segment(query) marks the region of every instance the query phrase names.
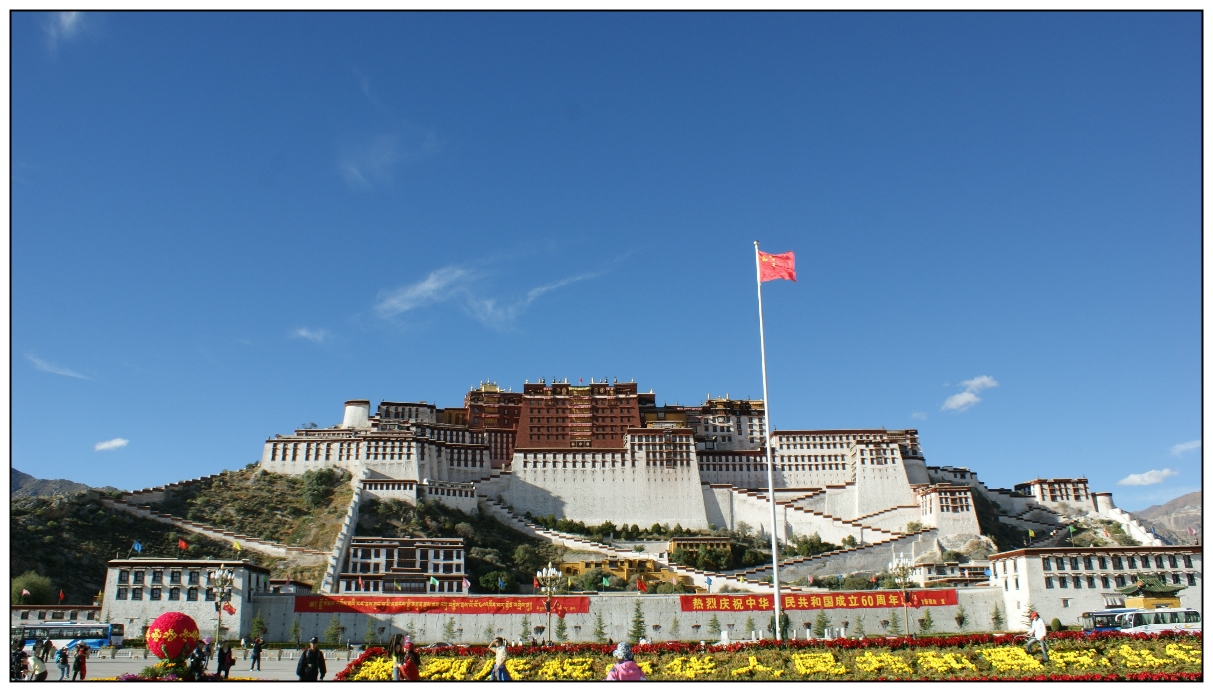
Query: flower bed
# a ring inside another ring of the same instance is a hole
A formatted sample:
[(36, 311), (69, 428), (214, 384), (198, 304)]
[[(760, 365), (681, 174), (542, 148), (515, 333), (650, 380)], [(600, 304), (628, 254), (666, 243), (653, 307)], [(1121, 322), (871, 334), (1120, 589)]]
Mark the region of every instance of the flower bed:
[[(1198, 634), (1138, 634), (1100, 633), (1091, 635), (1069, 632), (1049, 636), (1050, 663), (1043, 664), (1036, 655), (1027, 655), (1011, 635), (978, 635), (926, 638), (889, 638), (743, 643), (720, 646), (702, 646), (687, 642), (670, 642), (632, 647), (636, 661), (650, 680), (966, 680), (1095, 681), (1099, 680), (1202, 681), (1202, 637)], [(614, 662), (611, 645), (572, 644), (548, 647), (510, 647), (507, 669), (514, 680), (603, 680)], [(425, 680), (485, 680), (492, 665), (492, 653), (484, 647), (450, 647), (424, 655), (420, 675)], [(337, 675), (336, 680), (381, 680), (391, 678), (383, 649), (371, 648)]]

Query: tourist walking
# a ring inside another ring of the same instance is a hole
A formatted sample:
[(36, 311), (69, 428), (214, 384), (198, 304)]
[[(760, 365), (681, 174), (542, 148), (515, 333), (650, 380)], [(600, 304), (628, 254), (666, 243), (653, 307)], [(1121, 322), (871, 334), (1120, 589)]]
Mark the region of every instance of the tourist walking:
[(261, 670), (261, 658), (263, 645), (263, 641), (260, 637), (253, 639), (252, 646), (252, 655), (250, 667), (250, 671), (255, 669), (259, 671)]
[(318, 647), (318, 641), (317, 637), (312, 637), (309, 642), (308, 648), (304, 649), (297, 665), (296, 673), (300, 681), (311, 681), (322, 680), (327, 672), (323, 653)]
[(28, 680), (37, 681), (46, 681), (48, 672), (44, 661), (38, 655), (32, 655), (28, 657), (29, 674), (27, 677)]
[(604, 680), (611, 681), (645, 681), (644, 673), (634, 661), (630, 645), (626, 642), (620, 642), (613, 653), (618, 662), (613, 666)]
[(230, 668), (236, 664), (231, 645), (225, 641), (218, 649), (217, 668), (217, 673), (225, 679), (230, 678)]
[(510, 681), (506, 664), (508, 649), (507, 645), (502, 637), (496, 637), (490, 645), (489, 649), (495, 654), (495, 661), (489, 677), (490, 681)]
[(1047, 635), (1047, 630), (1038, 612), (1032, 611), (1029, 616), (1030, 618), (1029, 637), (1024, 648), (1026, 653), (1031, 654), (1033, 644), (1038, 645), (1040, 649), (1043, 663), (1049, 663), (1047, 648), (1045, 642)]
[(43, 641), (40, 654), (43, 662), (48, 662), (52, 659), (52, 655), (55, 649), (55, 648), (50, 638), (48, 638)]
[(81, 681), (86, 679), (87, 668), (86, 663), (89, 651), (89, 647), (85, 643), (81, 643), (77, 646), (72, 668), (72, 681), (76, 680), (78, 675)]
[(68, 649), (66, 646), (61, 648), (56, 655), (55, 660), (60, 672), (60, 681), (67, 679), (70, 671), (70, 654)]

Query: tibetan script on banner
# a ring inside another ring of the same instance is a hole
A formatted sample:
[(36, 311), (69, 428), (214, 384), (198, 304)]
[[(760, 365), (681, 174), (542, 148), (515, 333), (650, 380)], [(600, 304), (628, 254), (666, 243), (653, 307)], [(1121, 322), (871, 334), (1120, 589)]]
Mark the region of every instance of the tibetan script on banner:
[[(956, 590), (912, 590), (905, 592), (904, 599), (902, 592), (876, 591), (801, 594), (783, 594), (781, 606), (785, 610), (804, 610), (899, 607), (906, 605), (913, 607), (957, 605)], [(738, 594), (720, 594), (716, 595), (684, 595), (680, 597), (682, 611), (731, 611), (774, 610), (774, 595)]]
[[(546, 613), (546, 599), (539, 597), (467, 597), (421, 596), (414, 597), (349, 595), (300, 595), (295, 597), (294, 612), (343, 613), (440, 613), (463, 614), (525, 614)], [(556, 615), (589, 613), (589, 597), (556, 597), (552, 599), (552, 612)]]

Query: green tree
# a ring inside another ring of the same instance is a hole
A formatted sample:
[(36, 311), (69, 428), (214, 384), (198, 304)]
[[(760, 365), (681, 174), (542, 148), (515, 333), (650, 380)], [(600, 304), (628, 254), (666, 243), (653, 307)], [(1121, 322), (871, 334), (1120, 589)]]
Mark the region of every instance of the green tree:
[[(510, 571), (503, 570), (497, 570), (482, 575), (478, 581), (480, 586), (488, 592), (493, 593), (516, 593), (518, 586), (517, 582)], [(499, 584), (504, 583), (504, 588)]]
[(922, 634), (929, 634), (933, 629), (934, 625), (931, 613), (929, 608), (924, 608), (923, 616), (920, 620), (920, 630)]
[[(53, 604), (57, 602), (53, 592), (50, 579), (32, 570), (24, 573), (13, 579), (11, 586), (12, 603), (21, 604)], [(29, 591), (29, 595), (24, 595), (23, 590)]]
[(629, 631), (629, 640), (633, 642), (639, 642), (640, 638), (645, 636), (645, 622), (642, 611), (640, 601), (638, 598), (635, 603), (631, 627)]
[(753, 637), (756, 629), (756, 626), (752, 617), (747, 617), (745, 624), (745, 630), (748, 636)]
[(1060, 619), (1055, 617), (1051, 621), (1049, 627), (1050, 631), (1056, 632), (1060, 632), (1064, 629)]
[(322, 506), (328, 497), (336, 479), (336, 476), (331, 468), (324, 468), (306, 472), (302, 476), (302, 494), (311, 506), (316, 507)]
[(521, 631), (520, 640), (525, 642), (530, 640), (530, 638), (535, 635), (531, 630), (531, 626), (529, 618), (529, 615), (524, 615), (520, 627)]
[(719, 640), (722, 634), (721, 629), (721, 624), (716, 614), (713, 614), (708, 624), (709, 632)]
[(455, 620), (452, 616), (443, 626), (443, 635), (446, 642), (454, 642), (456, 635), (456, 624)]
[(288, 633), (289, 639), (297, 644), (300, 642), (301, 636), (301, 629), (299, 617), (296, 617), (292, 623)]
[(340, 641), (342, 627), (338, 615), (334, 614), (331, 619), (323, 634), (325, 642), (331, 645), (337, 645)]
[(865, 624), (863, 615), (858, 615), (855, 620), (855, 625), (854, 634), (856, 637), (861, 639), (866, 637)]
[(258, 638), (267, 632), (268, 628), (265, 620), (260, 610), (257, 610), (251, 622), (250, 628), (252, 638)]
[(557, 641), (564, 642), (568, 640), (566, 624), (565, 619), (561, 617), (557, 617), (557, 620), (555, 628), (555, 637)]
[(853, 548), (857, 546), (857, 541), (853, 535), (848, 535), (841, 542), (843, 547), (848, 548)]
[(820, 638), (825, 636), (825, 630), (833, 624), (830, 619), (826, 614), (824, 610), (818, 610), (815, 618), (813, 622), (813, 628), (814, 636)]
[(901, 634), (901, 624), (899, 615), (897, 610), (890, 610), (890, 615), (888, 619), (889, 624), (887, 630), (888, 633), (892, 635), (897, 636)]
[(671, 638), (675, 640), (679, 639), (681, 632), (680, 620), (676, 617), (674, 617), (671, 624), (670, 631)]
[(368, 644), (368, 645), (377, 641), (377, 622), (372, 616), (367, 616), (367, 621), (363, 639), (363, 643)]
[(1029, 602), (1026, 608), (1023, 613), (1022, 618), (1022, 623), (1026, 626), (1031, 626), (1031, 621), (1030, 614), (1036, 611), (1036, 608), (1033, 603)]
[(968, 623), (968, 615), (963, 605), (960, 605), (957, 610), (955, 618), (958, 628), (962, 630), (965, 629)]
[(991, 620), (994, 631), (997, 632), (1003, 631), (1005, 623), (1003, 615), (997, 603), (991, 616)]
[(595, 616), (595, 626), (593, 632), (593, 636), (596, 642), (602, 643), (606, 641), (607, 639), (604, 623), (601, 611), (598, 611)]

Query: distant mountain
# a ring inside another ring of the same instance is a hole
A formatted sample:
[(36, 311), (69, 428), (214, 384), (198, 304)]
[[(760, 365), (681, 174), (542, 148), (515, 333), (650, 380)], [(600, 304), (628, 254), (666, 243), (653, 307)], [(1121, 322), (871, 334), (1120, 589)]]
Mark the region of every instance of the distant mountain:
[[(48, 497), (58, 495), (65, 495), (88, 490), (89, 486), (64, 479), (49, 480), (39, 479), (15, 469), (11, 468), (11, 498), (26, 497)], [(97, 489), (105, 492), (118, 490), (107, 485), (106, 487)]]
[[(1162, 505), (1154, 505), (1140, 511), (1130, 513), (1148, 528), (1152, 528), (1167, 543), (1175, 545), (1193, 545), (1202, 542), (1202, 494), (1198, 491), (1181, 496)], [(1189, 528), (1195, 531), (1195, 535), (1189, 533)]]

